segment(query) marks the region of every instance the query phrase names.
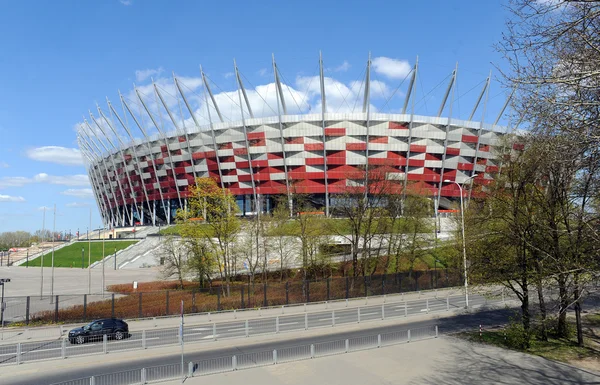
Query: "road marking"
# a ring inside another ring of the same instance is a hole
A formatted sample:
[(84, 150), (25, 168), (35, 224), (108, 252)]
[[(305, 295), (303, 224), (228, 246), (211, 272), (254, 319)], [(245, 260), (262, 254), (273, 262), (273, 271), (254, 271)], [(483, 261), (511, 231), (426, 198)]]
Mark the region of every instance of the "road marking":
[(288, 323), (280, 323), (279, 326), (285, 326), (290, 325), (299, 324), (299, 322), (290, 322)]
[(212, 328), (194, 328), (190, 330), (197, 331), (212, 331)]
[(373, 315), (377, 315), (381, 314), (376, 312), (374, 313), (361, 313), (361, 318), (362, 316)]
[(213, 339), (219, 336), (219, 334), (215, 335), (217, 336), (213, 335), (209, 335), (202, 338), (204, 339)]
[[(238, 328), (228, 329), (225, 331), (245, 331), (246, 329), (244, 326), (243, 328)], [(248, 329), (252, 329), (252, 327), (248, 327)]]
[[(319, 321), (331, 321), (332, 319), (332, 317), (327, 318), (319, 319), (317, 320)], [(341, 319), (341, 317), (333, 317), (336, 319)]]

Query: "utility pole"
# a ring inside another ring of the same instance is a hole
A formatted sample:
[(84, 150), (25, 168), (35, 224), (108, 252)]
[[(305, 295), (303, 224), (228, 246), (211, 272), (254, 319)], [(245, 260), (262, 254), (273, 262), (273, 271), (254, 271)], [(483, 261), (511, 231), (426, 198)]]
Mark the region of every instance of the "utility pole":
[[(40, 299), (42, 299), (43, 295), (43, 282), (44, 278), (43, 276), (44, 258), (44, 252), (42, 248), (41, 253), (42, 253), (41, 258), (41, 274), (40, 295)], [(42, 246), (45, 240), (45, 220), (46, 208), (44, 205), (43, 212), (43, 216), (42, 237)]]
[(55, 243), (56, 229), (55, 231), (56, 225), (56, 204), (54, 204), (53, 213), (53, 226), (52, 243), (52, 247), (51, 268), (51, 298), (50, 300), (52, 304), (54, 293), (53, 291), (54, 287), (54, 261)]
[(88, 294), (91, 294), (91, 240), (89, 235), (89, 231), (91, 231), (92, 227), (92, 209), (90, 208), (89, 218), (90, 224), (89, 223), (88, 240)]

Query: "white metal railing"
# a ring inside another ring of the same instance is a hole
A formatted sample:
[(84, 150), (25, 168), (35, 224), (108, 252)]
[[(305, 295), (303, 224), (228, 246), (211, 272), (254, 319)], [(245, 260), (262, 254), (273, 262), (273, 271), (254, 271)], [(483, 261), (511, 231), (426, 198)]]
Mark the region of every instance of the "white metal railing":
[(227, 372), (316, 358), (364, 350), (434, 338), (439, 336), (438, 325), (382, 334), (364, 336), (353, 338), (328, 341), (320, 343), (303, 345), (271, 350), (267, 350), (230, 356), (215, 358), (184, 364), (183, 371), (180, 363), (131, 370), (94, 376), (70, 381), (52, 384), (55, 385), (127, 385), (166, 381), (182, 378), (182, 372), (184, 378), (199, 376), (204, 376)]
[[(400, 318), (432, 312), (442, 312), (464, 308), (464, 296), (451, 297), (445, 298), (390, 302), (379, 305), (375, 305), (338, 309), (309, 313), (296, 313), (255, 319), (185, 325), (183, 333), (184, 343), (201, 343), (224, 339), (243, 338), (261, 335), (304, 330), (380, 320)], [(131, 332), (125, 340), (111, 340), (105, 335), (102, 339), (80, 345), (72, 344), (65, 339), (0, 345), (0, 365), (10, 365), (85, 355), (105, 354), (127, 350), (140, 350), (180, 344), (179, 327), (153, 329)], [(380, 346), (405, 337), (399, 331), (396, 335), (382, 335), (383, 340), (378, 342)], [(476, 300), (482, 305), (492, 302), (502, 303), (500, 299), (481, 297), (474, 297), (472, 306), (477, 306)], [(318, 345), (312, 349), (317, 349), (317, 354), (328, 355), (335, 348)], [(352, 346), (357, 349), (359, 345), (371, 346), (374, 342), (363, 338), (352, 342)], [(282, 351), (280, 359), (285, 360), (293, 353)], [(422, 338), (413, 334), (413, 338)]]

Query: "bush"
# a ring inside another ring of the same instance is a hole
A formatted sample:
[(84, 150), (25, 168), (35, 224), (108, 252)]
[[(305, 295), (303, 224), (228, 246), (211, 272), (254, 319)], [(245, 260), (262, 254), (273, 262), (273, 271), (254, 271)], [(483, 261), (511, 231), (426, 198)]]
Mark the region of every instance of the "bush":
[(513, 349), (524, 350), (528, 349), (530, 346), (532, 335), (531, 329), (526, 332), (523, 326), (522, 319), (520, 315), (514, 317), (510, 317), (509, 325), (505, 328), (505, 342), (508, 347)]

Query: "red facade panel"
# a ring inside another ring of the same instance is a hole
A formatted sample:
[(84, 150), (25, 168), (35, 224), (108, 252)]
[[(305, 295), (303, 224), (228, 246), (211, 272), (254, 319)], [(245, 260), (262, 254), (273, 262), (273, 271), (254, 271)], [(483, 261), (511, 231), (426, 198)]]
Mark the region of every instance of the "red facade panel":
[(426, 146), (424, 145), (417, 145), (411, 144), (410, 147), (410, 152), (417, 153), (423, 153), (427, 152), (426, 150)]
[(473, 170), (473, 166), (474, 167), (472, 163), (458, 163), (457, 169), (462, 171), (469, 170), (467, 171)]
[(310, 144), (304, 144), (304, 150), (307, 151), (323, 151), (324, 149), (324, 145), (321, 143), (314, 143)]
[(465, 143), (477, 143), (478, 139), (478, 137), (474, 135), (462, 135), (461, 141)]
[(389, 124), (388, 128), (391, 129), (409, 129), (408, 124), (392, 122), (389, 122)]
[(344, 128), (325, 128), (325, 135), (328, 136), (345, 136), (346, 134), (346, 129)]
[(265, 133), (263, 132), (250, 132), (252, 133), (248, 133), (247, 136), (248, 140), (252, 140), (263, 139), (265, 138)]
[(306, 158), (305, 161), (306, 165), (323, 165), (324, 163), (324, 159), (323, 157), (320, 157), (316, 158)]
[(367, 147), (367, 144), (365, 143), (347, 143), (346, 146), (346, 150), (353, 151), (366, 151)]
[(447, 155), (451, 155), (455, 156), (460, 155), (460, 148), (448, 148), (450, 147), (446, 148), (446, 153)]

